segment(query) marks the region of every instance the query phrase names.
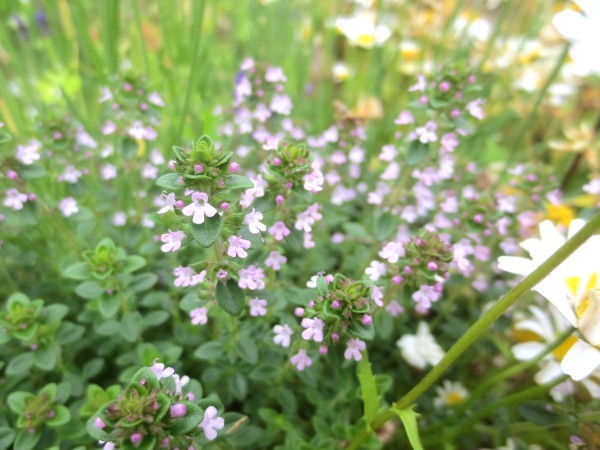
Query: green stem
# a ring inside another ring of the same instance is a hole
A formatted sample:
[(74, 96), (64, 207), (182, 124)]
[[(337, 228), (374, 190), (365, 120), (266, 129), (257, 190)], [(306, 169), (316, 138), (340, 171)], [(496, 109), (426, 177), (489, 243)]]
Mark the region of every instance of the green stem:
[[(600, 213), (598, 213), (577, 233), (535, 270), (525, 278), (487, 311), (480, 319), (476, 321), (450, 349), (439, 363), (411, 390), (392, 406), (397, 409), (403, 409), (409, 407), (426, 391), (435, 383), (466, 349), (484, 334), (493, 323), (524, 294), (533, 288), (567, 258), (600, 228)], [(371, 429), (376, 430), (395, 415), (388, 410), (378, 414), (371, 422)], [(359, 448), (362, 443), (367, 440), (370, 434), (366, 429), (365, 432), (356, 437), (348, 448)]]
[(444, 439), (452, 440), (464, 433), (465, 433), (476, 423), (481, 419), (489, 415), (501, 407), (521, 403), (522, 401), (546, 392), (566, 379), (568, 375), (564, 375), (546, 384), (535, 386), (505, 397), (489, 404), (472, 415), (465, 420), (461, 422), (460, 426), (456, 427), (447, 434)]
[(524, 371), (534, 366), (546, 356), (557, 348), (573, 333), (574, 329), (569, 327), (550, 345), (542, 352), (534, 358), (529, 360), (518, 363), (499, 372), (489, 377), (474, 390), (472, 392), (466, 401), (456, 409), (456, 416), (461, 417), (464, 412), (482, 395), (489, 391), (489, 389), (496, 385), (502, 380)]

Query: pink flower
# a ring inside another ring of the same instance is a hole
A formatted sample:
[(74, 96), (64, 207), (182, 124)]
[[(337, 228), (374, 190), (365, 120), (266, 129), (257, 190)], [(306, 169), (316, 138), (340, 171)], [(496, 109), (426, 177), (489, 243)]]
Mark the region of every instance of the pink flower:
[(236, 257), (245, 258), (249, 255), (245, 250), (250, 248), (251, 242), (242, 238), (239, 236), (231, 236), (228, 240), (229, 246), (227, 250), (227, 254), (231, 257)]
[(285, 325), (275, 325), (273, 329), (275, 335), (272, 341), (276, 344), (286, 348), (290, 346), (291, 338), (293, 331), (288, 325), (284, 324)]
[(177, 202), (176, 198), (174, 193), (169, 193), (165, 198), (164, 194), (160, 197), (163, 198), (165, 203), (163, 207), (156, 213), (158, 214), (163, 214), (169, 211), (174, 211), (174, 208)]
[(187, 267), (179, 266), (173, 270), (173, 274), (177, 277), (174, 281), (174, 285), (184, 287), (193, 286), (202, 282), (206, 274), (206, 271), (201, 271), (200, 273), (196, 273), (192, 267)]
[(294, 226), (297, 230), (302, 230), (307, 233), (312, 232), (312, 226), (317, 220), (321, 220), (323, 216), (319, 212), (319, 203), (315, 203), (308, 207), (305, 211), (298, 214), (297, 219)]
[(204, 430), (205, 437), (210, 441), (214, 440), (217, 436), (217, 431), (223, 428), (225, 423), (223, 417), (218, 417), (218, 413), (217, 409), (213, 406), (209, 406), (205, 411), (203, 420), (198, 427)]
[(291, 111), (292, 107), (292, 103), (290, 97), (286, 95), (278, 94), (273, 96), (269, 106), (272, 111), (284, 115), (289, 115)]
[(165, 365), (162, 363), (158, 363), (156, 358), (153, 362), (153, 367), (152, 365), (151, 369), (155, 375), (159, 380), (163, 378), (166, 378), (172, 376), (175, 372), (173, 368), (169, 367), (165, 368)]
[(275, 83), (288, 81), (283, 71), (280, 67), (268, 67), (265, 73), (265, 80), (270, 83)]
[(384, 263), (374, 260), (366, 270), (365, 268), (365, 273), (368, 275), (370, 280), (375, 281), (379, 280), (381, 276), (384, 276), (386, 272), (386, 266)]
[(263, 219), (263, 215), (261, 212), (257, 211), (253, 208), (252, 212), (247, 214), (244, 219), (243, 224), (247, 225), (249, 230), (252, 234), (256, 234), (266, 231), (266, 226), (260, 221)]
[(307, 367), (312, 366), (312, 360), (307, 354), (306, 349), (300, 349), (297, 354), (293, 355), (290, 360), (292, 364), (296, 367), (298, 371), (303, 371)]
[(208, 203), (208, 195), (203, 192), (194, 192), (192, 195), (192, 203), (182, 209), (183, 215), (188, 216), (193, 216), (192, 221), (195, 224), (204, 224), (205, 217), (214, 217), (218, 210)]
[(383, 299), (384, 295), (380, 288), (377, 286), (373, 286), (372, 290), (371, 297), (376, 305), (380, 307), (384, 306)]
[(387, 243), (379, 253), (379, 256), (384, 259), (393, 264), (398, 262), (399, 258), (404, 257), (405, 255), (405, 249), (402, 243), (395, 241)]
[(396, 124), (400, 125), (404, 125), (414, 123), (414, 118), (412, 114), (408, 111), (401, 111), (398, 117), (394, 122)]
[(253, 265), (247, 267), (238, 271), (239, 279), (238, 284), (240, 288), (244, 289), (255, 290), (261, 290), (265, 288), (264, 281), (265, 275), (263, 269)]
[(287, 258), (276, 251), (270, 251), (269, 255), (265, 261), (265, 265), (272, 268), (273, 270), (277, 271), (281, 269), (281, 266), (287, 262)]
[(418, 75), (418, 82), (407, 90), (410, 92), (419, 91), (424, 92), (426, 88), (426, 81), (424, 76), (422, 75)]
[(67, 197), (62, 199), (59, 204), (59, 208), (61, 212), (64, 217), (69, 217), (79, 212), (79, 209), (76, 200), (72, 197)]
[(470, 115), (480, 120), (484, 119), (485, 115), (484, 114), (483, 108), (485, 105), (485, 100), (480, 98), (466, 104), (466, 108)]
[(283, 221), (277, 221), (273, 226), (269, 228), (268, 232), (273, 236), (274, 236), (275, 240), (280, 241), (290, 234), (290, 230), (288, 229)]
[(365, 342), (359, 339), (352, 339), (347, 342), (347, 347), (344, 353), (344, 357), (346, 360), (350, 360), (354, 359), (356, 361), (360, 361), (362, 358), (362, 351), (366, 349), (366, 345)]
[(166, 243), (160, 247), (163, 252), (174, 252), (178, 250), (181, 246), (182, 241), (186, 236), (183, 231), (173, 231), (169, 230), (169, 231), (161, 236), (161, 242)]
[(400, 315), (400, 314), (404, 312), (404, 308), (399, 304), (397, 300), (391, 300), (385, 309), (392, 317), (396, 317)]
[(196, 308), (189, 312), (189, 317), (190, 315), (192, 325), (204, 325), (208, 322), (208, 318), (207, 315), (208, 311), (206, 307), (202, 307), (200, 308)]
[(186, 408), (185, 404), (181, 403), (173, 404), (170, 408), (170, 416), (174, 418), (177, 418), (185, 416), (186, 412)]
[(267, 313), (266, 305), (267, 307), (267, 300), (257, 298), (249, 299), (250, 315), (254, 317), (259, 316), (265, 316)]
[(6, 197), (3, 202), (4, 206), (11, 208), (15, 210), (19, 210), (23, 209), (23, 205), (28, 199), (27, 194), (21, 193), (15, 189), (8, 189), (6, 192)]
[(314, 194), (317, 192), (322, 191), (324, 182), (324, 177), (322, 172), (318, 169), (314, 169), (311, 173), (303, 176), (304, 184), (304, 189)]
[(425, 144), (426, 143), (433, 142), (437, 141), (438, 138), (436, 133), (437, 125), (435, 122), (429, 121), (422, 127), (420, 127), (415, 130), (415, 134), (417, 135), (420, 142)]
[(27, 145), (19, 145), (16, 150), (15, 157), (18, 161), (25, 165), (30, 165), (39, 160), (40, 156), (39, 152), (41, 148), (41, 143), (36, 140), (30, 140)]
[(419, 303), (420, 310), (428, 310), (431, 306), (432, 303), (437, 301), (440, 297), (441, 293), (436, 290), (434, 286), (422, 285), (417, 292), (413, 293), (412, 298), (415, 302)]
[(306, 329), (302, 333), (302, 338), (310, 341), (311, 339), (317, 342), (323, 342), (323, 333), (324, 323), (320, 318), (315, 317), (314, 319), (304, 318), (301, 323), (302, 327)]

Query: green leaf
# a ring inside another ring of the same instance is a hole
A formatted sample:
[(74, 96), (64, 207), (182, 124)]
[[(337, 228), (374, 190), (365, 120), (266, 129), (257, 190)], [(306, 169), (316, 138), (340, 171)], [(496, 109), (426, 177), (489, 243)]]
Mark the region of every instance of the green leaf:
[(124, 266), (120, 270), (121, 273), (130, 273), (135, 271), (145, 266), (146, 264), (146, 259), (140, 256), (136, 255), (131, 255), (126, 258)]
[(140, 443), (134, 444), (129, 440), (122, 440), (120, 448), (122, 450), (154, 450), (156, 447), (156, 436), (149, 435), (145, 435)]
[(225, 188), (231, 190), (250, 189), (254, 187), (253, 183), (248, 177), (240, 175), (229, 175), (225, 182)]
[(116, 314), (120, 307), (120, 298), (116, 295), (106, 295), (101, 298), (98, 303), (100, 312), (104, 318), (110, 318)]
[(364, 412), (363, 415), (366, 422), (370, 423), (376, 415), (379, 408), (379, 402), (380, 402), (375, 378), (373, 374), (367, 351), (365, 350), (362, 355), (362, 359), (358, 362), (357, 373), (360, 385), (364, 408)]
[(520, 415), (525, 419), (530, 422), (541, 425), (552, 425), (560, 421), (561, 421), (561, 416), (548, 410), (548, 403), (537, 401), (530, 401), (524, 403), (517, 408)]
[(22, 414), (24, 412), (26, 403), (31, 399), (35, 397), (32, 393), (19, 391), (18, 392), (14, 392), (9, 395), (7, 399), (7, 403), (11, 410), (18, 414)]
[(405, 409), (390, 408), (392, 411), (398, 415), (404, 426), (408, 438), (413, 450), (423, 450), (423, 448), (420, 440), (418, 428), (416, 419), (419, 415), (413, 411), (414, 405), (410, 407)]
[(374, 229), (376, 238), (381, 241), (386, 239), (393, 235), (397, 228), (397, 224), (395, 218), (389, 213), (384, 213), (376, 220)]
[(421, 143), (418, 139), (411, 141), (411, 142), (407, 150), (406, 160), (409, 165), (415, 165), (422, 161), (427, 157), (429, 150), (429, 145)]
[(78, 295), (83, 298), (92, 300), (101, 297), (104, 292), (104, 290), (101, 286), (97, 281), (86, 281), (81, 283), (76, 287), (75, 292)]
[(63, 304), (54, 304), (47, 306), (44, 310), (44, 314), (47, 323), (53, 323), (60, 322), (64, 316), (68, 313), (69, 310), (67, 306)]
[(360, 324), (362, 323), (353, 322), (348, 329), (349, 333), (356, 337), (360, 339), (367, 340), (372, 340), (375, 334), (373, 324), (366, 325)]
[(61, 326), (57, 336), (58, 341), (61, 345), (70, 344), (78, 340), (82, 337), (85, 332), (85, 327), (68, 322), (64, 322)]
[(85, 379), (89, 379), (97, 375), (101, 371), (104, 366), (104, 358), (96, 358), (87, 362), (83, 367), (82, 371), (82, 375)]
[(168, 312), (164, 311), (153, 311), (143, 317), (143, 328), (147, 328), (160, 325), (168, 320), (170, 316)]
[(31, 435), (27, 430), (21, 430), (17, 436), (14, 445), (14, 450), (29, 450), (34, 449), (41, 437), (41, 432), (37, 431)]
[(228, 391), (230, 391), (237, 399), (241, 401), (245, 399), (248, 393), (248, 383), (246, 378), (242, 374), (238, 372), (231, 379), (230, 377), (228, 381), (229, 386)]
[(328, 294), (326, 293), (330, 291), (327, 287), (327, 281), (326, 281), (324, 276), (320, 274), (317, 278), (317, 292), (321, 295)]
[(92, 278), (92, 271), (88, 263), (84, 262), (80, 262), (82, 263), (77, 263), (70, 266), (66, 268), (63, 272), (64, 277), (76, 280), (87, 280)]
[(235, 280), (230, 279), (225, 283), (218, 281), (216, 289), (216, 299), (219, 305), (228, 313), (234, 316), (237, 316), (241, 314), (245, 305), (245, 300), (244, 293)]
[(106, 404), (98, 411), (89, 418), (86, 424), (86, 428), (87, 432), (93, 439), (97, 440), (108, 441), (112, 441), (114, 437), (113, 433), (108, 433), (102, 429), (98, 428), (94, 426), (94, 422), (96, 418), (101, 418), (106, 424), (105, 410), (114, 402), (110, 402)]
[(223, 346), (221, 342), (217, 341), (211, 341), (203, 344), (196, 349), (193, 354), (194, 357), (201, 360), (207, 360), (216, 359), (223, 354)]
[(14, 440), (16, 435), (16, 431), (10, 428), (6, 427), (0, 427), (0, 450), (6, 450), (10, 447)]
[(139, 312), (136, 311), (123, 317), (122, 321), (121, 334), (127, 341), (131, 342), (135, 342), (140, 335), (142, 329), (142, 325), (143, 321), (141, 316)]
[(258, 361), (259, 352), (254, 339), (248, 338), (240, 338), (237, 342), (236, 346), (239, 357), (250, 364), (256, 364)]
[(26, 352), (18, 355), (12, 358), (10, 362), (6, 368), (6, 375), (10, 376), (19, 375), (26, 375), (33, 364), (33, 354), (30, 352)]
[(54, 409), (54, 416), (51, 418), (46, 420), (46, 424), (51, 427), (57, 427), (65, 424), (69, 422), (71, 418), (71, 415), (68, 409), (64, 406), (60, 405), (56, 405)]
[(177, 402), (186, 405), (186, 414), (182, 417), (170, 419), (169, 432), (175, 436), (187, 434), (195, 430), (202, 421), (204, 414), (203, 410), (197, 405), (188, 401)]
[(131, 286), (135, 292), (142, 292), (148, 290), (154, 286), (158, 281), (158, 276), (153, 273), (142, 273), (134, 276), (132, 282)]
[(42, 344), (38, 349), (33, 352), (33, 360), (36, 366), (43, 370), (48, 371), (52, 370), (56, 366), (56, 362), (60, 354), (60, 346), (56, 342), (49, 344)]
[(185, 187), (185, 183), (181, 183), (181, 176), (176, 173), (169, 173), (164, 175), (163, 175), (156, 180), (156, 185), (159, 187), (168, 191), (175, 191), (183, 189)]
[(145, 367), (138, 370), (131, 379), (129, 386), (136, 384), (138, 385), (142, 385), (148, 388), (159, 388), (159, 381), (150, 367)]
[(192, 222), (190, 225), (190, 232), (193, 238), (203, 247), (207, 248), (213, 245), (218, 238), (223, 224), (223, 218), (217, 213), (212, 218), (206, 217), (202, 224), (196, 224)]

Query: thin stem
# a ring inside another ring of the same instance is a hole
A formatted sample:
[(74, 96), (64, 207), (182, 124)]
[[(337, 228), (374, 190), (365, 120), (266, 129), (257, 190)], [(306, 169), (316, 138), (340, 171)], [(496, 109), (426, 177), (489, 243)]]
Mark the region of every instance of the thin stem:
[[(600, 228), (600, 213), (598, 213), (577, 233), (535, 270), (512, 289), (467, 330), (463, 336), (453, 345), (443, 358), (416, 386), (392, 406), (397, 409), (403, 409), (411, 405), (426, 391), (432, 386), (466, 349), (484, 334), (493, 323), (524, 294), (533, 288), (567, 258)], [(376, 430), (389, 420), (394, 417), (393, 411), (387, 410), (379, 413), (370, 424), (372, 430)], [(348, 448), (357, 449), (367, 440), (370, 434), (370, 430), (366, 430), (353, 440)]]
[(357, 373), (361, 388), (361, 393), (364, 405), (364, 418), (368, 425), (375, 416), (379, 408), (379, 397), (377, 392), (377, 388), (366, 348), (362, 353), (362, 359), (358, 362)]

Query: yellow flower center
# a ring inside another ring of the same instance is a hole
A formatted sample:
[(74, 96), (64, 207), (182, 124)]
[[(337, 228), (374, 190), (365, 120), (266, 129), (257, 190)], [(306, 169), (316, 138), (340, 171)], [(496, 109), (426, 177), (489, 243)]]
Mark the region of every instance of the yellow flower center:
[(542, 341), (541, 337), (537, 334), (533, 332), (528, 330), (518, 329), (513, 329), (513, 336), (516, 341), (520, 343), (526, 342), (537, 341)]
[(455, 391), (447, 394), (446, 401), (447, 405), (455, 405), (463, 401), (463, 395), (460, 393)]
[(549, 204), (546, 209), (547, 211), (546, 218), (554, 222), (559, 223), (567, 227), (575, 217), (574, 211), (569, 207), (565, 205), (555, 205)]
[(557, 360), (562, 361), (562, 360), (571, 347), (576, 343), (578, 339), (577, 338), (573, 336), (569, 336), (563, 343), (552, 352), (553, 354), (557, 359)]
[[(593, 288), (597, 286), (598, 278), (597, 273), (592, 273), (589, 278), (587, 284), (583, 290), (583, 294), (577, 305), (576, 310), (576, 314), (578, 318), (581, 318), (589, 306), (589, 291)], [(573, 297), (577, 297), (579, 290), (581, 281), (581, 277), (576, 276), (565, 278), (565, 283), (569, 291), (573, 296)]]
[(359, 45), (364, 46), (372, 46), (375, 42), (375, 38), (374, 34), (370, 34), (362, 33), (357, 37), (356, 41)]

